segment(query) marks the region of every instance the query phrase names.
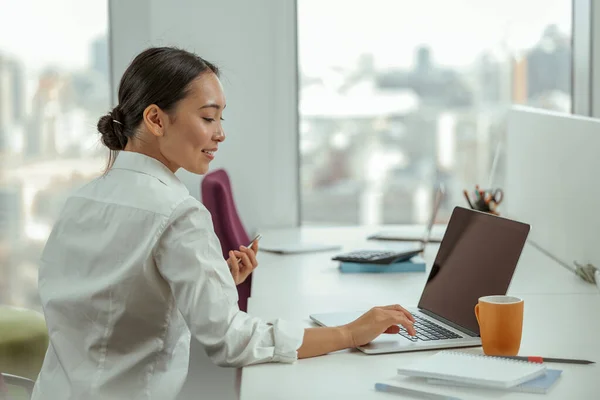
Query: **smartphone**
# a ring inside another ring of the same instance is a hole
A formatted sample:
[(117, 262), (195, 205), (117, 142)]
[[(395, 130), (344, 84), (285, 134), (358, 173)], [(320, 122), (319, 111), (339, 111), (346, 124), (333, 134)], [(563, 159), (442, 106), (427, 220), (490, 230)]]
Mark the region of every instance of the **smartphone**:
[(261, 239), (261, 234), (257, 234), (257, 235), (246, 247), (250, 248), (254, 243), (255, 242)]
[[(250, 248), (254, 243), (261, 239), (262, 236), (259, 233), (246, 247)], [(242, 262), (241, 261), (241, 258), (237, 258), (238, 263)]]

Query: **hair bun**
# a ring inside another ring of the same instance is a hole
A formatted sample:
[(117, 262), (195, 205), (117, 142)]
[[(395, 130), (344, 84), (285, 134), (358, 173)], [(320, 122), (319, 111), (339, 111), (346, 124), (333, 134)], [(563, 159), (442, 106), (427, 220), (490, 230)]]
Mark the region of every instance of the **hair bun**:
[(127, 137), (125, 133), (124, 116), (118, 105), (108, 114), (100, 118), (97, 125), (97, 129), (102, 136), (102, 143), (111, 150), (123, 150), (127, 143)]

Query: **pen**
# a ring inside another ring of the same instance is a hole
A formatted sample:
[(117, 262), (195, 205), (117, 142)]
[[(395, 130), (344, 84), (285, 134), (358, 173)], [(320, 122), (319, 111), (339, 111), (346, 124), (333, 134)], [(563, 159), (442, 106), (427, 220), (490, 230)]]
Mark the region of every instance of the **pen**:
[(502, 358), (506, 358), (511, 359), (526, 361), (537, 363), (550, 362), (562, 363), (579, 364), (594, 364), (594, 361), (573, 359), (551, 358), (546, 357), (532, 356), (502, 356)]
[(440, 400), (461, 400), (460, 398), (429, 392), (421, 390), (412, 389), (405, 387), (395, 385), (390, 385), (382, 383), (375, 383), (375, 390), (381, 392), (385, 392), (402, 394), (413, 395), (418, 398)]
[(467, 190), (463, 190), (463, 193), (471, 209), (474, 209), (473, 204), (472, 204), (468, 193)]

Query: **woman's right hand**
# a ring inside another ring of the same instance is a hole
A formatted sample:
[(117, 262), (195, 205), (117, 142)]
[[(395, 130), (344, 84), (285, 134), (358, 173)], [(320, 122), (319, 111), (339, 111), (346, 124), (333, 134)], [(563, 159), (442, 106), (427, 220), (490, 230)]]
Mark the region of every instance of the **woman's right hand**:
[(348, 324), (343, 326), (347, 333), (351, 337), (352, 347), (356, 347), (366, 345), (378, 336), (383, 333), (397, 334), (400, 330), (399, 324), (407, 330), (410, 335), (415, 335), (416, 332), (413, 326), (415, 320), (413, 316), (405, 309), (399, 305), (389, 305), (381, 307), (375, 307), (365, 313), (354, 321)]
[(367, 344), (378, 336), (383, 333), (397, 334), (400, 330), (399, 325), (404, 326), (410, 335), (416, 334), (413, 324), (415, 319), (408, 311), (399, 305), (391, 305), (383, 307), (374, 307), (355, 320), (345, 325), (333, 327), (306, 328), (302, 344), (298, 350), (298, 358), (305, 358), (317, 356), (348, 348), (353, 348)]

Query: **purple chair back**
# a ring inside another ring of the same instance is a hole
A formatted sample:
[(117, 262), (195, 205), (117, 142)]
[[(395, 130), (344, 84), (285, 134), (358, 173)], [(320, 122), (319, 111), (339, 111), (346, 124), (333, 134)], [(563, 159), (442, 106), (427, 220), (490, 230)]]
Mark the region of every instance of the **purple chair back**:
[[(241, 245), (247, 246), (251, 241), (239, 217), (234, 200), (229, 177), (225, 170), (219, 169), (205, 175), (201, 183), (201, 188), (202, 202), (211, 214), (215, 232), (220, 242), (222, 249), (224, 258), (227, 259), (229, 250), (238, 250)], [(237, 286), (239, 299), (238, 303), (239, 307), (242, 311), (247, 311), (247, 300), (250, 295), (252, 274), (243, 283)]]

